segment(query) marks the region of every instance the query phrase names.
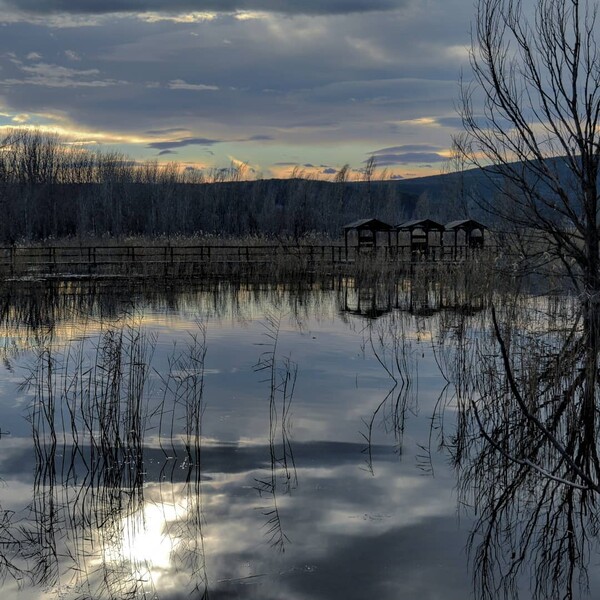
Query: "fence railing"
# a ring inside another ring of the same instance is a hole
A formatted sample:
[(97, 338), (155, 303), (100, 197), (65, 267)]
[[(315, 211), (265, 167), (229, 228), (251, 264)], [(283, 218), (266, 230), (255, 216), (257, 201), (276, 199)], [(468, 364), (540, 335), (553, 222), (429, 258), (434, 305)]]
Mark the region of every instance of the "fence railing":
[(407, 246), (384, 246), (376, 248), (365, 248), (347, 247), (339, 245), (204, 245), (186, 246), (156, 245), (132, 246), (126, 245), (86, 246), (0, 247), (0, 275), (21, 275), (29, 273), (119, 273), (123, 274), (153, 270), (157, 271), (174, 272), (183, 267), (193, 270), (210, 267), (216, 271), (243, 265), (262, 267), (285, 265), (307, 268), (340, 265), (372, 260), (406, 262), (466, 260), (496, 251), (490, 247), (479, 249), (464, 247), (429, 247), (426, 252), (412, 250)]

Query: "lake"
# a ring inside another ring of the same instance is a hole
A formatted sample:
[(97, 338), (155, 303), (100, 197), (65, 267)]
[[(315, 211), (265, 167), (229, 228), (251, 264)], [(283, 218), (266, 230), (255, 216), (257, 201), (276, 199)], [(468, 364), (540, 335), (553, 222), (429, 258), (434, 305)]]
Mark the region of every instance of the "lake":
[[(299, 283), (237, 282), (139, 284), (119, 281), (73, 282), (21, 282), (5, 284), (2, 296), (2, 366), (0, 396), (0, 572), (4, 596), (27, 599), (56, 598), (381, 598), (461, 599), (488, 594), (474, 558), (481, 532), (481, 484), (465, 464), (460, 403), (464, 383), (449, 366), (466, 359), (459, 338), (482, 339), (490, 332), (486, 298), (455, 286), (408, 278), (359, 288), (353, 280), (341, 278)], [(537, 592), (531, 578), (519, 571), (510, 585), (526, 599)], [(492, 567), (501, 580), (506, 562), (504, 558)], [(599, 557), (591, 551), (587, 558), (593, 568)], [(466, 436), (478, 441), (482, 436), (471, 430)], [(590, 567), (592, 591), (598, 577)]]

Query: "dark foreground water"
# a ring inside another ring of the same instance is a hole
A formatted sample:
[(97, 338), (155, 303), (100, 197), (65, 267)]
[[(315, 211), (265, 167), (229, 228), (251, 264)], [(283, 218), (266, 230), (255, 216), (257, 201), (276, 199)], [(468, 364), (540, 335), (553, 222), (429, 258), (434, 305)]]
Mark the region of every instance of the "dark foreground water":
[[(464, 599), (485, 594), (476, 566), (466, 555), (479, 543), (469, 539), (475, 524), (468, 488), (477, 484), (460, 478), (466, 468), (457, 466), (457, 383), (452, 375), (457, 335), (467, 328), (477, 337), (485, 322), (482, 299), (428, 285), (424, 291), (402, 280), (390, 289), (357, 290), (352, 282), (338, 281), (322, 285), (211, 285), (160, 290), (102, 285), (22, 285), (5, 290), (2, 328), (3, 365), (0, 372), (0, 572), (3, 598), (225, 598)], [(531, 576), (519, 575), (508, 597), (531, 597)], [(588, 557), (592, 585), (596, 579), (597, 554)]]

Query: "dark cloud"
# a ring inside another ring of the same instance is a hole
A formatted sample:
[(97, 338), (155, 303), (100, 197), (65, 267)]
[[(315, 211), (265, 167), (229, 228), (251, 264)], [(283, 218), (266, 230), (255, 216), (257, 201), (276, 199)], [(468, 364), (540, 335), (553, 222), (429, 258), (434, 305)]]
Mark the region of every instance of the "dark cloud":
[(178, 140), (154, 142), (148, 144), (148, 147), (159, 150), (170, 150), (173, 148), (178, 148), (195, 145), (210, 146), (222, 142), (222, 140), (217, 140), (208, 138), (194, 137), (189, 137)]
[(333, 168), (327, 168), (322, 171), (323, 174), (333, 174), (337, 173), (337, 170)]
[(172, 150), (165, 149), (165, 150), (160, 151), (157, 156), (161, 156), (171, 154), (177, 154), (177, 152)]
[(463, 126), (462, 118), (459, 116), (449, 116), (445, 117), (439, 117), (435, 120), (438, 124), (444, 127), (455, 128), (462, 128)]
[(247, 138), (237, 141), (267, 141), (275, 139), (271, 136), (267, 135), (254, 135)]
[(435, 152), (407, 152), (403, 153), (394, 153), (378, 155), (377, 158), (377, 166), (387, 166), (402, 165), (414, 163), (420, 164), (431, 163), (436, 163), (445, 161), (447, 158)]
[(415, 144), (411, 145), (404, 145), (389, 147), (373, 151), (369, 154), (375, 155), (390, 154), (402, 153), (417, 152), (436, 152), (443, 149), (439, 146), (430, 145), (422, 144)]
[(290, 14), (307, 14), (314, 15), (358, 13), (395, 10), (406, 5), (409, 0), (329, 0), (325, 2), (321, 0), (172, 0), (166, 4), (163, 0), (4, 0), (3, 4), (8, 7), (36, 14), (68, 13), (75, 14), (95, 14), (157, 12), (193, 12), (212, 11), (217, 12), (262, 11)]
[[(450, 116), (440, 117), (436, 118), (436, 123), (444, 127), (456, 129), (463, 129), (463, 125), (462, 118), (459, 116), (454, 117)], [(475, 122), (478, 127), (485, 129), (489, 124), (485, 116), (480, 114), (473, 116)], [(497, 118), (497, 123), (498, 125), (506, 130), (510, 129), (513, 124), (506, 119)], [(532, 120), (534, 120), (533, 114), (531, 116)]]
[[(166, 140), (149, 143), (147, 147), (154, 149), (161, 150), (161, 155), (164, 154), (171, 153), (173, 148), (179, 148), (196, 145), (203, 146), (210, 146), (224, 142), (227, 140), (222, 140), (200, 137), (188, 137), (175, 140)], [(257, 135), (246, 138), (234, 140), (232, 141), (241, 142), (245, 142), (269, 140), (273, 139), (272, 137), (265, 135)], [(170, 131), (176, 131), (179, 129), (175, 128)], [(160, 130), (155, 130), (155, 135)], [(171, 130), (163, 130), (166, 132)]]
[(149, 130), (145, 132), (148, 135), (158, 135), (156, 136), (164, 135), (168, 135), (176, 133), (180, 133), (188, 130), (184, 129), (186, 128), (169, 128), (167, 129), (166, 129)]

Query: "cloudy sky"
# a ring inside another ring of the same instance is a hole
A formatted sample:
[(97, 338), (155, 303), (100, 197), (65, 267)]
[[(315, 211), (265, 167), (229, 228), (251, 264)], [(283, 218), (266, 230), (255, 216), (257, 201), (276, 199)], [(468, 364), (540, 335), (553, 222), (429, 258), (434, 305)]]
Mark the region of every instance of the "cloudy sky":
[(36, 125), (65, 134), (90, 147), (117, 148), (136, 158), (180, 162), (208, 169), (246, 162), (249, 172), (267, 177), (288, 175), (295, 166), (327, 178), (347, 162), (357, 171), (374, 154), (379, 168), (403, 177), (439, 172), (459, 123), (455, 109), (461, 68), (468, 76), (468, 54), (473, 3), (465, 0), (169, 0), (0, 0), (0, 127)]

